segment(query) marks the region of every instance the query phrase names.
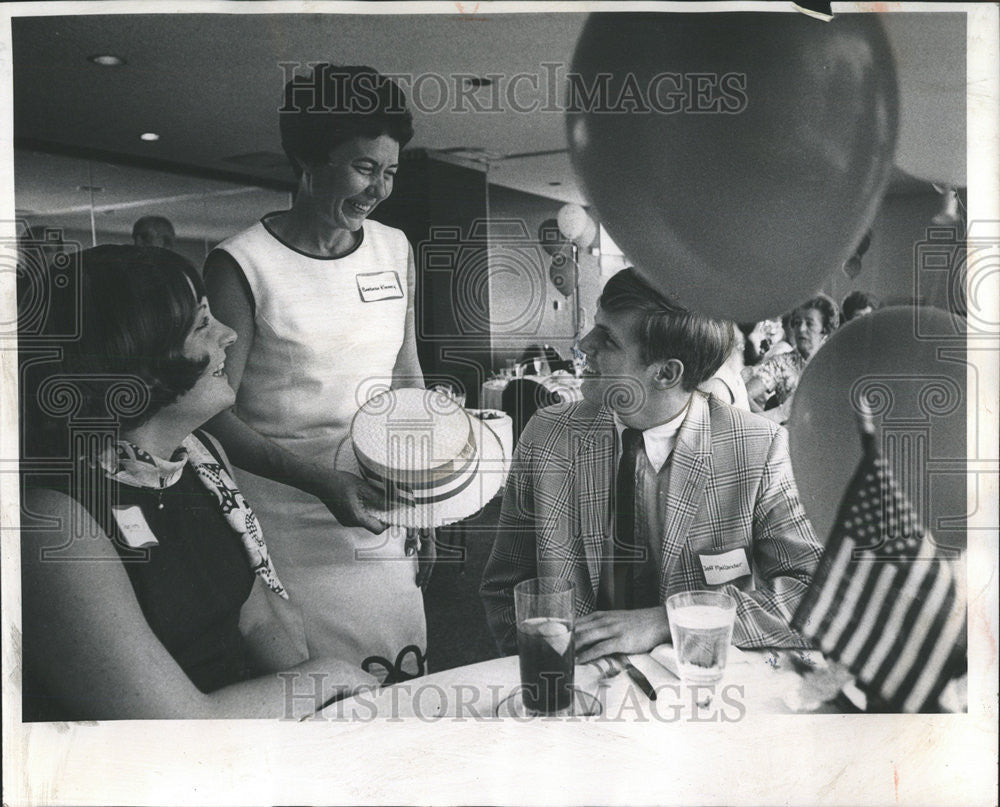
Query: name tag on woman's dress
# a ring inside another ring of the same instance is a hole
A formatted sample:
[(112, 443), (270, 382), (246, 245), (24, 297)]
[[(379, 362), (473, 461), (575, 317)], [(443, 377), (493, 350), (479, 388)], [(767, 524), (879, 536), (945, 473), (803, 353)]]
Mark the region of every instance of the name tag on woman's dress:
[(356, 278), (359, 293), (362, 301), (366, 303), (375, 302), (390, 299), (398, 299), (404, 296), (398, 275), (395, 270), (375, 273), (359, 274)]
[(152, 532), (139, 506), (132, 505), (130, 506), (112, 506), (112, 514), (117, 523), (124, 541), (129, 547), (137, 549), (156, 546), (158, 541)]

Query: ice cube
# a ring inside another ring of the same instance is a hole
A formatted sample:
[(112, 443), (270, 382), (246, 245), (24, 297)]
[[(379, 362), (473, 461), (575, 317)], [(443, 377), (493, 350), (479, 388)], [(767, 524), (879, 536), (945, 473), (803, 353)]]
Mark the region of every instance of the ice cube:
[(561, 656), (567, 649), (571, 640), (571, 633), (568, 625), (561, 621), (547, 619), (538, 623), (535, 628), (536, 632), (544, 637), (546, 642), (555, 653)]

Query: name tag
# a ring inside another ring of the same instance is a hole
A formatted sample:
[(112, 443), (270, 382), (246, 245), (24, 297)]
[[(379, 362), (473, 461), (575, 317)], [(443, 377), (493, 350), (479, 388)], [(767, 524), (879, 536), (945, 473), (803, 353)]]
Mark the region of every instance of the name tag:
[(112, 508), (112, 512), (125, 542), (130, 548), (146, 548), (158, 545), (158, 541), (153, 534), (139, 506), (133, 505), (131, 506), (116, 506)]
[(720, 585), (751, 574), (746, 548), (741, 547), (736, 549), (718, 553), (708, 553), (699, 555), (707, 585)]
[(363, 302), (370, 303), (390, 299), (396, 299), (404, 297), (398, 274), (394, 271), (385, 271), (385, 272), (362, 274), (355, 276), (360, 296)]

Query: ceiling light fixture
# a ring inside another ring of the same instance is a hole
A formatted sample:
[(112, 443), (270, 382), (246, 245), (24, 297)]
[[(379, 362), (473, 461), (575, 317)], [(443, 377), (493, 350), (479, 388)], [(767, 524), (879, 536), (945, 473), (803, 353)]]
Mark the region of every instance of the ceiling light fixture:
[(113, 54), (95, 54), (87, 57), (89, 61), (100, 66), (109, 67), (113, 67), (125, 65), (126, 61), (122, 58)]
[(160, 140), (160, 135), (156, 133), (152, 132), (147, 132), (140, 134), (140, 139), (144, 141), (150, 142), (154, 142)]

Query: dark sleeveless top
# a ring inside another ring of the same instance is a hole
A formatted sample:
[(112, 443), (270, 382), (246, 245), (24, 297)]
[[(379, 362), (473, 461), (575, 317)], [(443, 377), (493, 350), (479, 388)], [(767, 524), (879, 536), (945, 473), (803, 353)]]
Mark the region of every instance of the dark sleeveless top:
[[(158, 543), (141, 553), (125, 544), (116, 520), (91, 503), (80, 501), (105, 531), (118, 552), (149, 627), (199, 690), (207, 693), (252, 676), (238, 623), (241, 607), (248, 598), (255, 579), (240, 538), (224, 519), (215, 496), (203, 485), (190, 465), (186, 465), (178, 481), (161, 491), (111, 482), (112, 492), (117, 491), (118, 507), (138, 506)], [(223, 463), (210, 439), (195, 434), (219, 462)], [(150, 686), (156, 685), (155, 671), (151, 671)]]

